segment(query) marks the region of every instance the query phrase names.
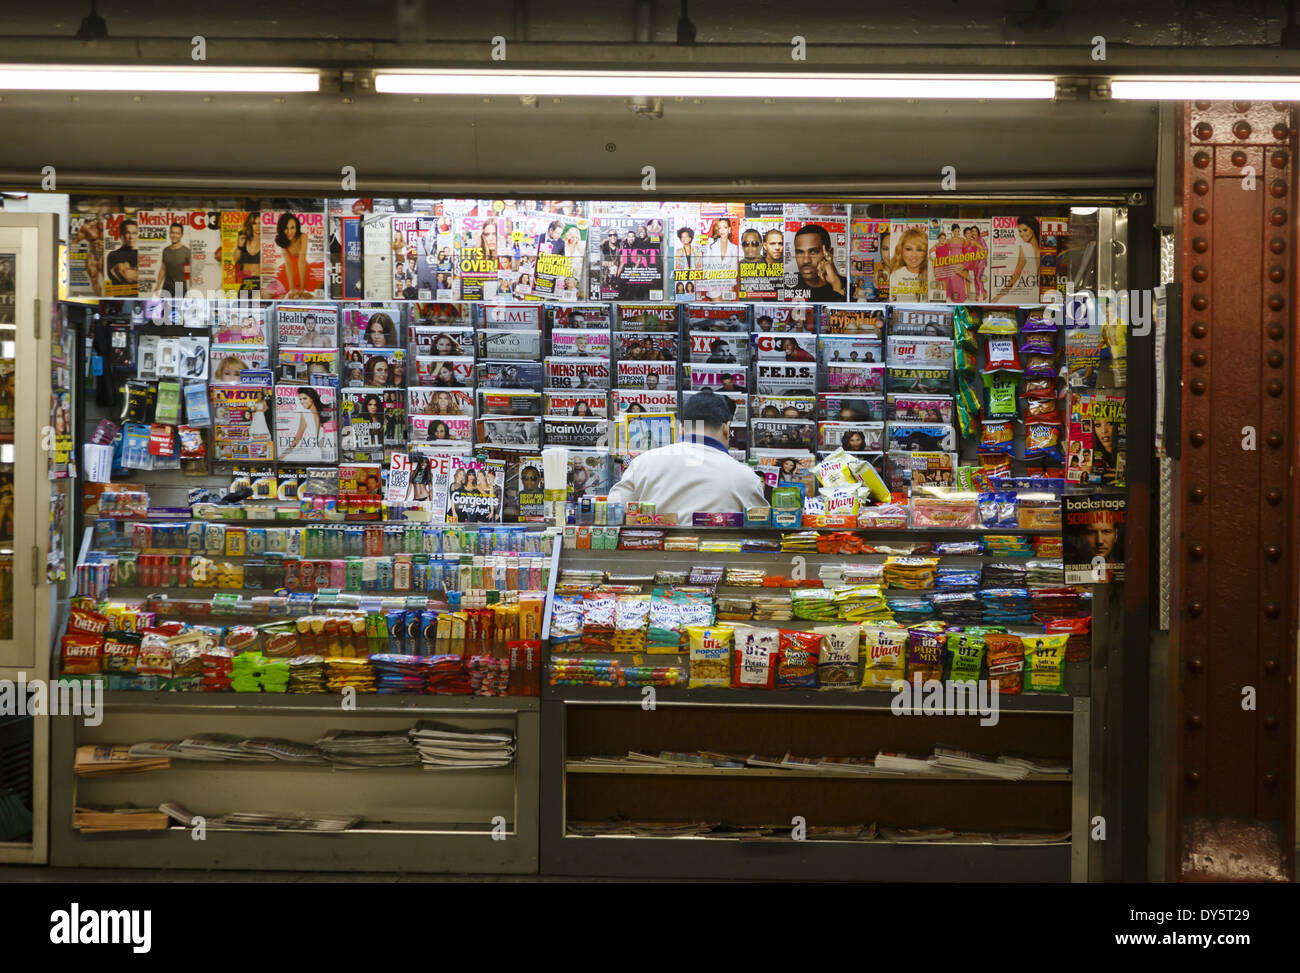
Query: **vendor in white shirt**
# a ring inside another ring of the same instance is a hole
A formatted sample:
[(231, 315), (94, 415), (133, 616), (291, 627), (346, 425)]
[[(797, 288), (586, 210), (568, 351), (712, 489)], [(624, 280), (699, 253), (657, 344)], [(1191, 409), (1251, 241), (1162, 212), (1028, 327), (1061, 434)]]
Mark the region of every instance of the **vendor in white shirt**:
[(762, 482), (751, 468), (733, 459), (728, 451), (732, 407), (729, 400), (707, 389), (693, 394), (682, 407), (679, 415), (683, 441), (641, 453), (629, 464), (622, 479), (609, 490), (608, 500), (612, 502), (652, 502), (657, 514), (676, 514), (678, 524), (690, 524), (693, 513), (743, 512), (750, 508), (766, 506)]

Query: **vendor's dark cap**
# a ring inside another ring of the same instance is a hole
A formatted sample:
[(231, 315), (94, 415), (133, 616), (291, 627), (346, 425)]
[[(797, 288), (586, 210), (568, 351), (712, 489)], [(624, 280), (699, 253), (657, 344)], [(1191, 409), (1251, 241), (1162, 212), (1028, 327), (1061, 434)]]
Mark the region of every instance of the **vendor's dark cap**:
[(681, 418), (684, 422), (702, 422), (715, 427), (731, 422), (732, 413), (730, 401), (708, 389), (703, 389), (690, 396), (682, 407)]

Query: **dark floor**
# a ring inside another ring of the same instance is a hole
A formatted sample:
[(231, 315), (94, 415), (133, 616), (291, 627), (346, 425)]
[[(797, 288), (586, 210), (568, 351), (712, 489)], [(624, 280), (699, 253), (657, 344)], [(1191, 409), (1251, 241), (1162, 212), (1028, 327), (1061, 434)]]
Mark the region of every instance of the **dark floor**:
[[(424, 883), (433, 882), (464, 883), (617, 882), (621, 880), (605, 878), (544, 877), (536, 875), (447, 875), (423, 873), (374, 872), (327, 872), (211, 870), (117, 869), (8, 865), (0, 865), (0, 885), (20, 883), (109, 883), (118, 882), (241, 883), (254, 882), (277, 883), (307, 882), (364, 883)], [(636, 879), (641, 882), (654, 880)]]

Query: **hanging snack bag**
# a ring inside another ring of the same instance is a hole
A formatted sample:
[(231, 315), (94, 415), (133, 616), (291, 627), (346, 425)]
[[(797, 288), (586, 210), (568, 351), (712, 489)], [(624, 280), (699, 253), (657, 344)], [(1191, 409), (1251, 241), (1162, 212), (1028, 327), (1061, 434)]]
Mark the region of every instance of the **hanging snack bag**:
[(1063, 680), (1064, 674), (1065, 648), (1069, 638), (1069, 633), (1021, 635), (1024, 650), (1025, 668), (1024, 688), (1026, 692), (1065, 693)]
[(907, 656), (908, 630), (902, 627), (871, 624), (863, 624), (861, 653), (862, 661), (862, 688), (890, 688), (895, 681), (901, 681), (904, 677)]
[(1016, 314), (1014, 310), (1003, 308), (990, 308), (983, 312), (982, 321), (979, 325), (977, 333), (981, 335), (1006, 335), (1013, 336), (1018, 333)]
[(733, 634), (734, 644), (733, 654), (734, 660), (731, 686), (738, 689), (774, 689), (779, 657), (779, 637), (778, 630), (735, 625)]
[(731, 626), (721, 625), (715, 626), (689, 625), (685, 630), (689, 640), (690, 657), (689, 689), (731, 686), (731, 673), (734, 630)]
[(636, 653), (645, 651), (648, 620), (651, 602), (650, 596), (643, 594), (620, 595), (616, 601), (615, 629), (612, 640), (612, 651), (622, 653)]
[(988, 633), (984, 638), (988, 664), (988, 676), (991, 681), (997, 681), (999, 692), (1003, 694), (1020, 694), (1022, 686), (1022, 672), (1024, 664), (1024, 648), (1019, 636), (1007, 633)]
[(942, 675), (945, 650), (948, 638), (948, 632), (919, 627), (908, 630), (909, 650), (907, 672), (907, 681), (914, 681), (919, 678), (922, 682), (940, 679)]
[(950, 635), (948, 646), (950, 659), (949, 680), (955, 682), (978, 682), (986, 650), (984, 633), (972, 629)]
[(776, 688), (799, 689), (817, 688), (817, 675), (822, 637), (819, 632), (811, 632), (779, 630), (779, 653), (776, 683)]
[(1016, 345), (1014, 335), (997, 335), (986, 338), (986, 364), (983, 370), (986, 374), (997, 371), (1021, 372), (1023, 368)]
[(981, 436), (979, 446), (979, 451), (984, 454), (991, 454), (1002, 453), (1012, 457), (1015, 451), (1014, 434), (1014, 426), (1012, 420), (994, 420), (986, 419), (981, 421)]
[(861, 675), (859, 670), (860, 658), (861, 630), (858, 624), (820, 627), (817, 631), (823, 636), (817, 670), (819, 688), (823, 690), (855, 689), (861, 683)]

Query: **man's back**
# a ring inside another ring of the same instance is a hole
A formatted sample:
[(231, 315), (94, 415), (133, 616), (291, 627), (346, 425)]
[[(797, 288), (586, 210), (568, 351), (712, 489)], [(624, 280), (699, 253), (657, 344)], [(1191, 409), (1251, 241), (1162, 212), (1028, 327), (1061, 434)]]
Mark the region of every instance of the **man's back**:
[(691, 514), (697, 512), (737, 512), (766, 504), (760, 479), (752, 470), (733, 459), (722, 449), (700, 442), (683, 442), (648, 451), (635, 458), (629, 465), (623, 478), (611, 488), (609, 499), (616, 502), (641, 501), (654, 502), (657, 514), (676, 513), (679, 523), (689, 523)]

